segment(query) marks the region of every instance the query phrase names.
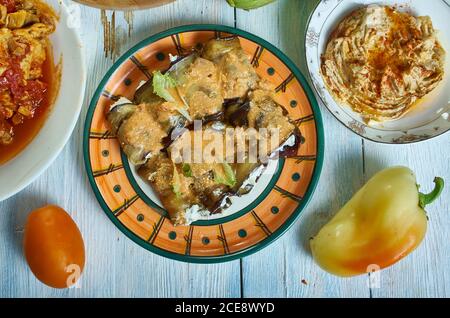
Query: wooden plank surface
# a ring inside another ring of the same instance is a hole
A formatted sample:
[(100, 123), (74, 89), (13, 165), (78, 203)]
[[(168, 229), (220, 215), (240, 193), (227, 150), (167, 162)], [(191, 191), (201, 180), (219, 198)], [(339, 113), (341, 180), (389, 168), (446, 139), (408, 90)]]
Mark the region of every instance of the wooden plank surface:
[[(397, 265), (381, 273), (380, 288), (368, 288), (368, 276), (349, 279), (339, 279), (326, 273), (316, 266), (310, 255), (308, 240), (362, 185), (374, 173), (387, 166), (401, 164), (409, 166), (416, 171), (419, 183), (426, 189), (430, 189), (433, 177), (438, 174), (450, 181), (450, 151), (448, 135), (428, 142), (407, 146), (387, 146), (364, 141), (341, 125), (322, 107), (326, 141), (325, 162), (317, 192), (299, 221), (278, 241), (254, 255), (229, 263), (213, 265), (198, 265), (181, 263), (157, 256), (136, 245), (119, 232), (100, 209), (86, 178), (82, 154), (82, 135), (85, 116), (90, 99), (101, 79), (116, 58), (141, 40), (150, 35), (177, 25), (196, 23), (215, 23), (235, 26), (265, 38), (285, 52), (305, 72), (303, 34), (309, 15), (319, 0), (280, 0), (266, 7), (249, 12), (231, 9), (223, 0), (180, 0), (164, 7), (136, 12), (115, 12), (79, 7), (82, 19), (80, 31), (83, 41), (89, 75), (84, 106), (79, 122), (70, 141), (53, 165), (35, 182), (16, 196), (0, 203), (0, 297), (227, 297), (450, 297), (450, 285), (448, 248), (450, 220), (448, 206), (443, 200), (429, 208), (429, 232), (423, 245), (412, 255)], [(28, 211), (49, 203), (61, 205), (69, 211), (82, 231), (87, 246), (87, 266), (80, 287), (62, 291), (48, 288), (37, 281), (28, 269), (23, 257), (21, 245), (23, 224)], [(449, 198), (450, 190), (448, 186), (442, 197)]]

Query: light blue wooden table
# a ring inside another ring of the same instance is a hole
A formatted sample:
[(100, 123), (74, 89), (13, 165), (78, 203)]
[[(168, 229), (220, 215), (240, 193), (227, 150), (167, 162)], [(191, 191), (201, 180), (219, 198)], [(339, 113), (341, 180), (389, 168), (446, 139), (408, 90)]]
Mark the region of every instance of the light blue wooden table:
[[(59, 157), (45, 173), (25, 190), (0, 204), (0, 297), (281, 297), (450, 297), (450, 214), (448, 203), (450, 199), (450, 187), (446, 188), (441, 200), (429, 208), (429, 230), (425, 241), (415, 253), (395, 266), (381, 272), (379, 283), (370, 286), (367, 276), (349, 279), (342, 279), (331, 276), (317, 267), (310, 256), (308, 240), (352, 195), (371, 176), (380, 169), (393, 165), (406, 165), (415, 170), (419, 181), (429, 190), (433, 177), (438, 174), (450, 181), (450, 134), (430, 141), (410, 146), (388, 146), (365, 141), (342, 126), (322, 107), (326, 136), (326, 148), (325, 163), (319, 186), (313, 199), (301, 218), (282, 238), (258, 253), (243, 259), (223, 264), (203, 265), (180, 263), (152, 254), (135, 244), (120, 233), (101, 210), (89, 186), (84, 167), (82, 153), (82, 130), (87, 107), (95, 89), (117, 55), (150, 35), (174, 26), (193, 23), (214, 23), (234, 26), (259, 35), (277, 46), (286, 53), (304, 70), (303, 32), (309, 14), (318, 0), (280, 0), (276, 3), (251, 12), (236, 11), (229, 7), (224, 0), (179, 0), (175, 3), (159, 8), (131, 13), (107, 12), (103, 15), (103, 23), (115, 30), (116, 49), (105, 58), (104, 31), (101, 11), (79, 6), (82, 22), (80, 30), (87, 58), (88, 80), (84, 107), (78, 124), (71, 139)], [(23, 257), (21, 248), (23, 224), (28, 212), (49, 203), (60, 205), (70, 212), (82, 231), (87, 249), (87, 263), (80, 288), (57, 290), (46, 287), (31, 274)]]

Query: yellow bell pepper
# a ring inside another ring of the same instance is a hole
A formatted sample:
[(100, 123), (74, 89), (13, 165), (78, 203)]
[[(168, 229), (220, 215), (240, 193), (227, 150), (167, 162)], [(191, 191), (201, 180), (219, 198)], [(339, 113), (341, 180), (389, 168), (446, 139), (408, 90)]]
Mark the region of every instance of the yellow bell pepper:
[(425, 236), (427, 228), (427, 216), (424, 210), (425, 206), (433, 202), (442, 192), (445, 182), (440, 178), (435, 178), (435, 189), (429, 194), (419, 193), (414, 173), (407, 167), (394, 167), (382, 171), (377, 174), (344, 206), (340, 212), (311, 239), (310, 243), (313, 256), (316, 262), (325, 270), (337, 276), (348, 277), (366, 273), (373, 268), (385, 268), (399, 261), (413, 251), (422, 241)]

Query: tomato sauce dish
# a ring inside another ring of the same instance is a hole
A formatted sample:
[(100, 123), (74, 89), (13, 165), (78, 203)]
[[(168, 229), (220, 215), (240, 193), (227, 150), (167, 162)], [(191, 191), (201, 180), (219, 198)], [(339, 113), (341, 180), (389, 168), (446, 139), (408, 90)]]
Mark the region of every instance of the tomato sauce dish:
[(10, 181), (0, 183), (0, 201), (6, 199), (24, 188), (45, 170), (56, 157), (67, 141), (77, 121), (84, 95), (86, 73), (84, 69), (83, 51), (75, 28), (71, 28), (69, 11), (64, 4), (56, 0), (22, 0), (18, 1), (0, 0), (0, 179)]

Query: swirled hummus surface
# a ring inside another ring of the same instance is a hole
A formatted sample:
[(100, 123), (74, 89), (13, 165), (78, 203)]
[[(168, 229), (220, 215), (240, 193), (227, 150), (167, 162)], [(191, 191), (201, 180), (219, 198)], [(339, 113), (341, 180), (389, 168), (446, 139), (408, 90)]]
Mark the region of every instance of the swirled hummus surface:
[(430, 18), (426, 16), (415, 17), (407, 13), (397, 11), (391, 7), (385, 6), (373, 5), (356, 10), (341, 22), (331, 36), (327, 45), (326, 51), (322, 56), (321, 72), (328, 90), (338, 102), (348, 105), (355, 111), (361, 114), (364, 120), (368, 121), (372, 120), (381, 121), (396, 119), (405, 114), (416, 102), (434, 89), (444, 77), (444, 68), (445, 52), (438, 40)]

